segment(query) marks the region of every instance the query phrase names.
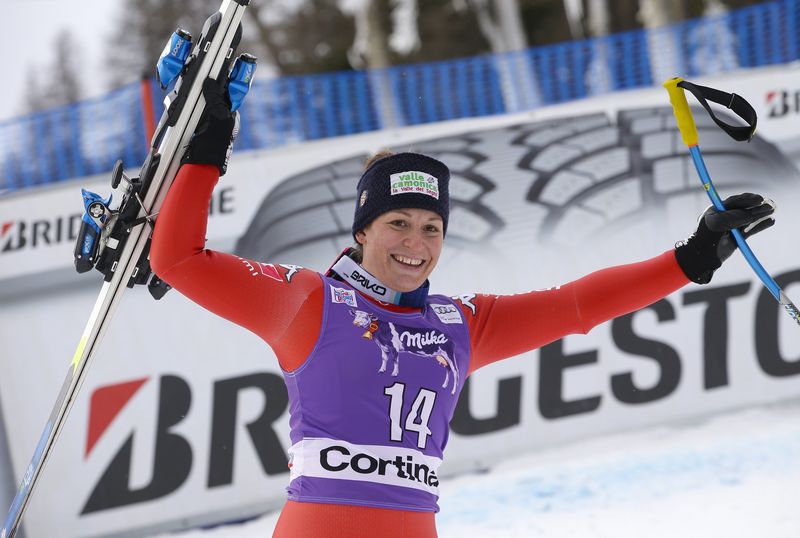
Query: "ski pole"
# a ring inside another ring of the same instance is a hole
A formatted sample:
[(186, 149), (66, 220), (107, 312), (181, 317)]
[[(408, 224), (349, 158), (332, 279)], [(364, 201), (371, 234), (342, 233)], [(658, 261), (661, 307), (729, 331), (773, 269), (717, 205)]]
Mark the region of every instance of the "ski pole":
[[(684, 92), (688, 90), (698, 99), (714, 120), (725, 132), (737, 141), (750, 140), (755, 132), (757, 118), (754, 110), (744, 99), (735, 94), (730, 94), (714, 89), (693, 84), (678, 77), (664, 81), (663, 86), (667, 90), (673, 110), (684, 144), (688, 147), (700, 179), (712, 203), (717, 210), (724, 211), (725, 207), (713, 184), (700, 150), (698, 132)], [(800, 324), (800, 312), (758, 260), (738, 229), (733, 229), (731, 232), (740, 250), (750, 266), (772, 295), (785, 309), (795, 322)], [(708, 104), (709, 100), (727, 107), (749, 124), (741, 127), (729, 125), (716, 117)]]

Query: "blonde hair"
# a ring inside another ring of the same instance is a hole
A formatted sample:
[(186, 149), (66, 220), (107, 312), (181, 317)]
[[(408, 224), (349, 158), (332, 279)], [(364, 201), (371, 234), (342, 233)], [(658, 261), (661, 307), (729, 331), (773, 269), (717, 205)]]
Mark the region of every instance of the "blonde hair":
[(393, 151), (386, 149), (382, 149), (370, 155), (365, 159), (364, 170), (366, 170), (373, 164), (380, 159), (394, 155)]

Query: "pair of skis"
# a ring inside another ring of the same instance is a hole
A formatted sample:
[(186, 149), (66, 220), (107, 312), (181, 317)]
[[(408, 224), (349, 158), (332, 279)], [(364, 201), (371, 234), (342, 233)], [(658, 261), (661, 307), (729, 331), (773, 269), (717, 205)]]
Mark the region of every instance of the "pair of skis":
[(150, 276), (149, 249), (154, 220), (179, 169), (181, 159), (205, 109), (201, 83), (207, 78), (217, 79), (221, 76), (229, 78), (228, 89), (234, 109), (238, 107), (252, 80), (256, 58), (242, 54), (231, 71), (231, 61), (241, 38), (241, 21), (250, 0), (223, 0), (219, 9), (206, 20), (199, 39), (192, 45), (190, 35), (180, 30), (173, 34), (158, 63), (158, 76), (163, 88), (174, 87), (165, 99), (165, 110), (159, 122), (138, 178), (127, 178), (118, 162), (112, 176), (112, 188), (123, 187), (123, 197), (118, 209), (109, 209), (110, 202), (84, 190), (85, 215), (75, 252), (76, 268), (80, 273), (95, 268), (104, 273), (104, 282), (74, 354), (62, 387), (0, 532), (0, 538), (11, 538), (17, 532), (25, 509), (62, 429), (102, 338), (126, 288), (137, 284), (146, 284), (155, 298), (160, 298), (169, 288), (155, 275)]

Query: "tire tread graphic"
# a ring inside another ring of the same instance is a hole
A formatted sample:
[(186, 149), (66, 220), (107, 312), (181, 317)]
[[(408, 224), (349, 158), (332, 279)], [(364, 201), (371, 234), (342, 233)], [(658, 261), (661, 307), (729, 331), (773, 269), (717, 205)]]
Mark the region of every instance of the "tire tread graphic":
[[(698, 188), (690, 157), (680, 141), (669, 106), (621, 110), (614, 116), (596, 113), (539, 121), (427, 140), (393, 151), (421, 151), (445, 162), (451, 169), (451, 217), (442, 264), (459, 263), (463, 255), (488, 257), (520, 244), (565, 245), (583, 239), (621, 232), (646, 214), (665, 215), (681, 204), (690, 204), (699, 211), (707, 205), (704, 193)], [(296, 263), (321, 268), (352, 242), (350, 226), (355, 205), (355, 188), (367, 155), (356, 155), (290, 176), (266, 196), (250, 225), (236, 245), (236, 253), (244, 257)], [(705, 114), (696, 115), (707, 163), (726, 190), (763, 190), (763, 183), (784, 184), (799, 177), (796, 166), (771, 143), (757, 136), (748, 145), (731, 141)]]

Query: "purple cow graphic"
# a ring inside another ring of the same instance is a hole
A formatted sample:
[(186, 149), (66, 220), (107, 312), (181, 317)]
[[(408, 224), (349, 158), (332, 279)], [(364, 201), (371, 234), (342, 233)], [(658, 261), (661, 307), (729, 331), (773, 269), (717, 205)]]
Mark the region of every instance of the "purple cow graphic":
[[(391, 376), (397, 376), (399, 372), (399, 361), (401, 352), (422, 358), (434, 358), (436, 362), (446, 369), (442, 388), (446, 388), (450, 380), (451, 371), (453, 379), (451, 394), (455, 394), (458, 382), (458, 370), (453, 360), (443, 346), (448, 341), (444, 335), (430, 331), (427, 335), (400, 327), (400, 332), (394, 323), (381, 321), (373, 314), (358, 310), (349, 310), (354, 319), (352, 324), (365, 330), (361, 337), (373, 341), (381, 351), (381, 365), (378, 372), (386, 372), (389, 359), (393, 364)], [(431, 344), (438, 344), (437, 348), (432, 354), (421, 351), (422, 345)], [(410, 350), (406, 345), (413, 345), (420, 350)]]

